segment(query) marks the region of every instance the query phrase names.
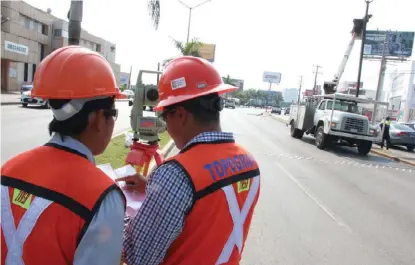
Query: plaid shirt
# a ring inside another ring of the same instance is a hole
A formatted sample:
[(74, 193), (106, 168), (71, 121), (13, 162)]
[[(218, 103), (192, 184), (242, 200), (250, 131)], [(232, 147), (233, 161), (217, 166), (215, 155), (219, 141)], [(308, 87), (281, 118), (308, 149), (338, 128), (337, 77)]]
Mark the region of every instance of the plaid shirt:
[[(182, 169), (178, 165), (171, 163), (160, 165), (150, 176), (146, 189), (146, 198), (136, 216), (132, 218), (124, 232), (124, 249), (123, 258), (129, 265), (146, 264), (144, 265), (160, 264), (163, 260), (170, 246), (183, 230), (186, 214), (192, 205), (193, 199), (193, 193), (191, 184)], [(220, 140), (233, 140), (233, 134), (224, 132), (204, 132), (192, 139), (185, 147), (193, 143), (210, 142)]]

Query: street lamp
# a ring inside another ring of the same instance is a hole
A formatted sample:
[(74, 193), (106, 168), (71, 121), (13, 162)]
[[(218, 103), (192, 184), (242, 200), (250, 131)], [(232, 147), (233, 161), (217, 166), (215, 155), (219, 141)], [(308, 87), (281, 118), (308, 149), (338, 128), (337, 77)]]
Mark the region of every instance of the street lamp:
[(183, 1), (179, 0), (178, 1), (187, 8), (189, 9), (189, 17), (188, 24), (187, 41), (188, 44), (189, 40), (189, 36), (190, 30), (191, 18), (192, 10), (196, 9), (196, 8), (201, 6), (213, 0), (207, 0), (195, 6), (191, 7), (190, 7), (182, 2)]
[(360, 84), (362, 68), (363, 59), (364, 51), (364, 44), (366, 33), (366, 26), (369, 18), (368, 14), (369, 8), (369, 4), (374, 0), (365, 0), (366, 4), (366, 9), (365, 16), (363, 20), (362, 37), (361, 47), (360, 54), (359, 65), (357, 81), (356, 88), (356, 97), (358, 97), (359, 96)]

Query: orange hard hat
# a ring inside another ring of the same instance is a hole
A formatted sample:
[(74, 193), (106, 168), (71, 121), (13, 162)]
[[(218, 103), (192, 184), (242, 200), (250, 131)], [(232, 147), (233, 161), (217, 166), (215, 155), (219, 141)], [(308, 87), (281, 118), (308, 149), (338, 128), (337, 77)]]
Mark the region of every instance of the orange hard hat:
[(189, 56), (185, 56), (174, 59), (170, 62), (162, 74), (159, 83), (159, 102), (155, 108), (155, 109), (159, 111), (168, 106), (202, 96), (214, 93), (222, 94), (228, 92), (232, 92), (238, 88), (234, 86), (225, 84), (224, 83), (220, 75), (210, 62), (204, 59)]
[(56, 50), (46, 57), (40, 64), (35, 74), (31, 96), (46, 99), (83, 99), (107, 96), (109, 97), (113, 96), (117, 98), (125, 98), (118, 88), (116, 82), (112, 69), (109, 63), (103, 56), (98, 53), (86, 48), (78, 46), (66, 46)]

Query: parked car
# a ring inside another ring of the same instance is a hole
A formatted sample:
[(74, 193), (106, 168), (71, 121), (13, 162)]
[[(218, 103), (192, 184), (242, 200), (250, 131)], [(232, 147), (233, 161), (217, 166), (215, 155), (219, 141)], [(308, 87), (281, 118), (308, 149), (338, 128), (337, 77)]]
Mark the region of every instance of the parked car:
[(23, 92), (30, 91), (32, 89), (33, 85), (31, 84), (24, 84), (22, 85), (21, 86), (20, 91), (21, 95)]
[(29, 104), (34, 105), (40, 106), (46, 108), (50, 107), (49, 106), (47, 100), (40, 98), (37, 97), (33, 98), (31, 96), (31, 89), (34, 87), (31, 84), (29, 90), (22, 92), (21, 97), (21, 103), (23, 107), (27, 107)]
[(281, 107), (276, 106), (272, 107), (271, 112), (271, 113), (275, 113), (281, 115)]
[(410, 121), (412, 122), (408, 122), (406, 123), (402, 122), (399, 124), (403, 124), (411, 128), (415, 131), (415, 121)]
[[(397, 146), (404, 146), (408, 149), (407, 150), (411, 152), (415, 149), (415, 131), (410, 127), (403, 124), (395, 123), (397, 122), (391, 122), (389, 132), (392, 146), (396, 145)], [(381, 133), (381, 130), (380, 123), (377, 127), (378, 132)]]
[(122, 90), (122, 95), (123, 93), (126, 97), (127, 96), (128, 99), (133, 99), (134, 97), (134, 91), (127, 89), (123, 91)]
[(236, 105), (235, 107), (235, 102), (232, 100), (225, 100), (225, 102), (224, 107), (226, 108), (230, 108), (235, 109)]

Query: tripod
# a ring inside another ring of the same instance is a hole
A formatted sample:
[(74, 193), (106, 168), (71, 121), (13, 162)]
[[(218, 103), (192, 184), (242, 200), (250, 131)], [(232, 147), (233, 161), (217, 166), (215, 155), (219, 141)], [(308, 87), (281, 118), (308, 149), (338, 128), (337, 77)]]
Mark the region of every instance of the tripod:
[(154, 158), (157, 166), (158, 166), (162, 163), (164, 159), (162, 155), (158, 152), (159, 146), (158, 142), (141, 143), (138, 141), (134, 141), (130, 148), (130, 151), (127, 156), (126, 160), (126, 164), (130, 164), (134, 166), (137, 166), (136, 171), (141, 173), (141, 170), (144, 166), (143, 172), (143, 176), (147, 177), (148, 172), (150, 163), (152, 158)]

